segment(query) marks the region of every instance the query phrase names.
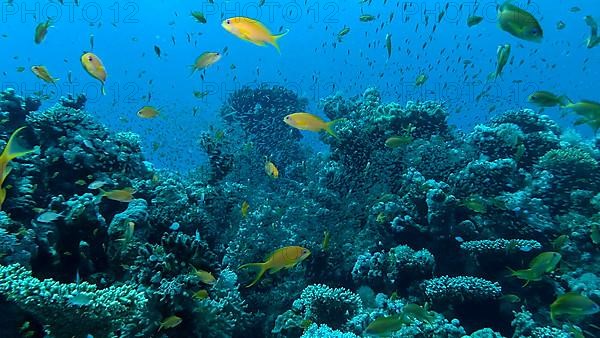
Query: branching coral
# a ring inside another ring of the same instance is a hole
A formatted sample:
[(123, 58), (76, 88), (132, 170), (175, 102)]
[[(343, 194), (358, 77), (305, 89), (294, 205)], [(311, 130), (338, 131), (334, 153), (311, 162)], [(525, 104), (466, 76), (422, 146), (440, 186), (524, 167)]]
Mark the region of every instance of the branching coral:
[[(84, 282), (79, 285), (73, 284), (61, 284), (52, 280), (39, 280), (31, 276), (31, 272), (17, 264), (0, 267), (0, 293), (26, 311), (33, 313), (45, 326), (50, 334), (56, 337), (85, 336), (89, 334), (100, 337), (110, 337), (117, 336), (117, 331), (134, 332), (145, 316), (147, 301), (144, 291), (138, 291), (135, 286), (127, 284), (100, 289), (93, 285)], [(83, 295), (84, 302), (76, 302), (71, 300), (78, 295)]]
[(307, 286), (302, 292), (299, 299), (293, 302), (293, 310), (298, 313), (302, 313), (303, 319), (312, 321), (318, 324), (325, 324), (332, 328), (337, 329), (341, 328), (353, 317), (363, 311), (363, 306), (362, 301), (358, 295), (344, 288), (331, 288), (325, 285), (316, 284)]

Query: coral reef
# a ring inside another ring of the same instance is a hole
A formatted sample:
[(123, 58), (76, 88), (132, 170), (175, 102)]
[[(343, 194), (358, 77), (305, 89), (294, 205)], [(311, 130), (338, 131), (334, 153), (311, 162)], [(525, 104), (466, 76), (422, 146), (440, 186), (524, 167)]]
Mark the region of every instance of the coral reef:
[[(526, 109), (504, 112), (466, 134), (449, 125), (447, 108), (438, 102), (385, 102), (374, 87), (351, 99), (336, 95), (322, 99), (321, 107), (328, 120), (339, 119), (334, 128), (339, 138), (321, 132), (318, 137), (331, 150), (317, 153), (301, 142), (301, 133), (281, 121), (285, 115), (306, 109), (308, 102), (284, 87), (264, 85), (235, 91), (220, 110), (221, 125), (200, 133), (196, 151), (206, 154), (207, 162), (185, 175), (165, 169), (158, 170), (143, 157), (140, 136), (128, 132), (112, 133), (85, 111), (86, 96), (68, 95), (48, 109), (40, 110), (40, 98), (19, 97), (13, 89), (0, 93), (0, 118), (6, 121), (0, 129), (3, 141), (17, 128), (24, 126), (23, 140), (37, 146), (34, 152), (11, 162), (12, 170), (5, 183), (7, 194), (0, 217), (0, 311), (11, 314), (5, 332), (17, 332), (25, 324), (39, 336), (70, 337), (74, 336), (239, 337), (363, 337), (369, 325), (384, 317), (397, 321), (389, 337), (566, 337), (598, 326), (597, 315), (582, 315), (577, 323), (550, 319), (549, 306), (557, 296), (572, 291), (599, 303), (600, 177), (598, 140), (589, 141), (562, 130), (548, 117)], [(264, 257), (286, 246), (302, 246), (312, 253), (304, 261), (266, 275), (252, 287), (247, 287), (255, 272), (237, 268), (249, 262), (265, 262)], [(556, 265), (538, 261), (543, 252), (559, 252), (561, 259)], [(277, 179), (265, 174), (265, 157), (281, 170)], [(385, 145), (391, 136), (403, 136), (400, 146)]]

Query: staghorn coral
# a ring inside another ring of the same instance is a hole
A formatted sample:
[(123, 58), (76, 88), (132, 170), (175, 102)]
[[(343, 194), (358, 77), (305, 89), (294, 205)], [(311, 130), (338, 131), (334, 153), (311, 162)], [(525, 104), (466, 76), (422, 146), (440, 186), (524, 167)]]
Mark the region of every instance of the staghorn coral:
[[(49, 333), (55, 337), (66, 337), (91, 335), (106, 337), (116, 337), (118, 331), (127, 332), (135, 332), (142, 324), (146, 309), (147, 299), (143, 291), (138, 291), (134, 285), (125, 284), (118, 286), (112, 286), (105, 289), (99, 289), (94, 285), (83, 282), (78, 286), (74, 284), (62, 284), (50, 279), (40, 280), (31, 276), (31, 272), (17, 264), (0, 267), (0, 293), (9, 300), (15, 303), (24, 310), (33, 313), (44, 325)], [(82, 305), (71, 304), (70, 299), (79, 293), (90, 299)]]

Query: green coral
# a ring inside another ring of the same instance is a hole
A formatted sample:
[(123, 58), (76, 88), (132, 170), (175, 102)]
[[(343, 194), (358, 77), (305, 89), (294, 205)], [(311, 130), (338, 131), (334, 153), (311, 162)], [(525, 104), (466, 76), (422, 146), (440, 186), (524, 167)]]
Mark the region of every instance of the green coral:
[[(142, 321), (145, 316), (147, 301), (145, 294), (132, 285), (126, 284), (118, 286), (111, 286), (105, 289), (99, 289), (94, 285), (83, 282), (77, 287), (75, 283), (63, 284), (51, 279), (40, 280), (32, 276), (30, 271), (17, 264), (0, 267), (0, 294), (16, 304), (25, 311), (32, 313), (39, 320), (43, 323), (50, 334), (55, 337), (84, 337), (88, 334), (98, 337), (115, 337), (117, 330), (124, 330), (133, 331)], [(83, 305), (73, 305), (70, 300), (78, 293), (88, 299)]]

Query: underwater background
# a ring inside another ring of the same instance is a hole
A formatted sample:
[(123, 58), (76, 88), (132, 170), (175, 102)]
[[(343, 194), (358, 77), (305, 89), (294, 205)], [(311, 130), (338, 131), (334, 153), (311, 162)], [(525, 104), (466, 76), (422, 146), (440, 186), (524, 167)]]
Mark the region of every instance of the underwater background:
[(600, 140), (595, 134), (600, 125), (600, 43), (596, 21), (600, 19), (600, 4), (594, 0), (481, 2), (360, 0), (348, 1), (62, 1), (1, 0), (0, 9), (0, 141), (0, 337), (594, 337), (600, 335)]

